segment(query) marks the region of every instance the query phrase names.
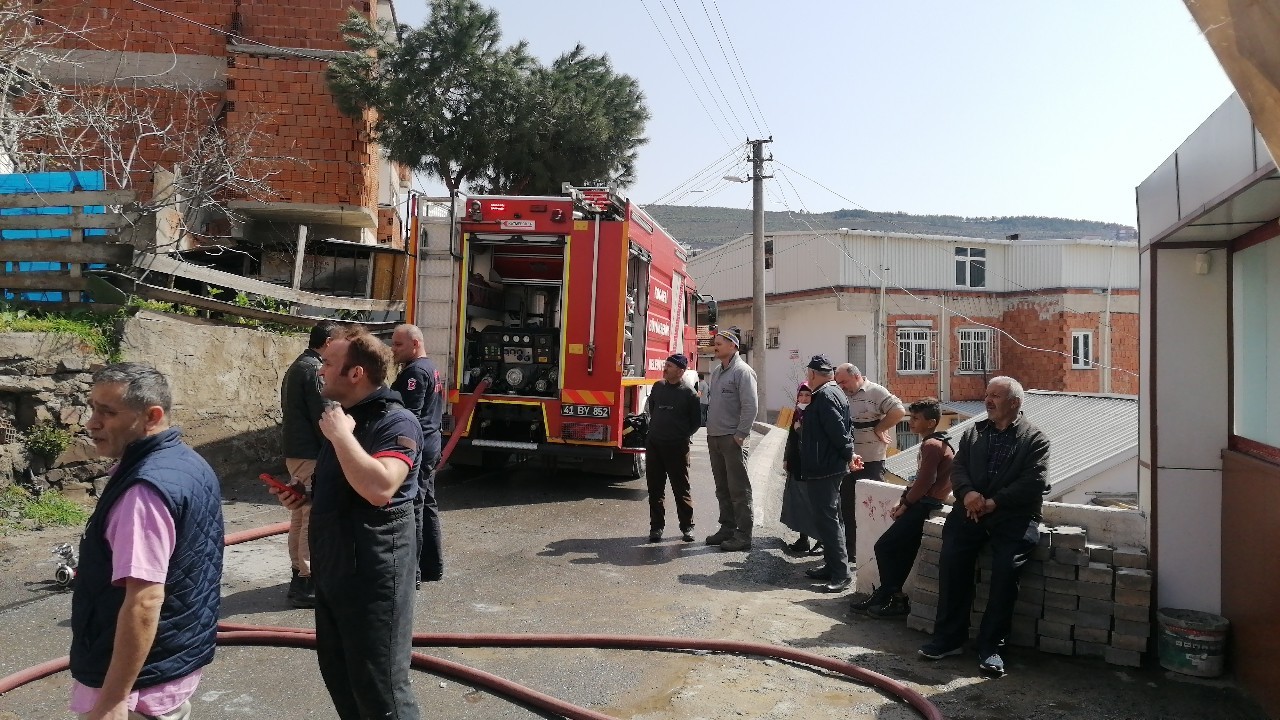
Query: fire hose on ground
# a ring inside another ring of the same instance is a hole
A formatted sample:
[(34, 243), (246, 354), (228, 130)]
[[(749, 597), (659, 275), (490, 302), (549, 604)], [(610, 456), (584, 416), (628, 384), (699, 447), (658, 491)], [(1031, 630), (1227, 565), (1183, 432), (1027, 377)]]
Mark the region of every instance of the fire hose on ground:
[[(943, 720), (942, 712), (922, 694), (901, 682), (853, 664), (814, 653), (766, 643), (659, 636), (536, 634), (421, 633), (413, 636), (414, 647), (563, 648), (622, 649), (728, 653), (771, 658), (833, 672), (876, 688), (901, 699), (927, 720)], [(574, 720), (616, 720), (611, 716), (573, 704), (500, 677), (463, 664), (416, 652), (412, 656), (413, 667), (489, 690), (500, 696)], [(223, 646), (271, 646), (315, 649), (316, 644), (314, 629), (262, 626), (224, 622), (218, 624), (217, 643)], [(69, 657), (65, 657), (36, 665), (0, 679), (0, 696), (31, 682), (69, 669)], [(283, 522), (229, 534), (225, 538), (225, 545), (229, 546), (286, 533), (290, 523)], [(483, 390), (481, 386), (463, 409), (459, 427), (463, 427)], [(455, 433), (441, 458), (441, 465), (452, 450), (460, 433)]]

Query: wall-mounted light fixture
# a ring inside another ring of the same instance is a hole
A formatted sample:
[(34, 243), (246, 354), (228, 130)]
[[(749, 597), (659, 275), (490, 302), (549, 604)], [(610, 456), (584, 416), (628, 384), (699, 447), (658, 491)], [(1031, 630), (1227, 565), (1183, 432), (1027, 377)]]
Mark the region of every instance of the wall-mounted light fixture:
[(1203, 252), (1195, 255), (1194, 268), (1195, 273), (1199, 275), (1206, 275), (1210, 272), (1212, 263), (1211, 256), (1208, 252)]

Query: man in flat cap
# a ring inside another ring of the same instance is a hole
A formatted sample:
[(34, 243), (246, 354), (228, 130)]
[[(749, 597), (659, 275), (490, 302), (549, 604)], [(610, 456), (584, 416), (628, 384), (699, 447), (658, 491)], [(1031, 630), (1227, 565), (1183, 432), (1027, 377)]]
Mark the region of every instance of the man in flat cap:
[(849, 587), (851, 580), (843, 523), (840, 511), (840, 489), (844, 475), (862, 464), (854, 449), (854, 429), (849, 413), (849, 403), (843, 391), (834, 381), (834, 366), (825, 356), (815, 354), (806, 367), (806, 382), (812, 390), (812, 397), (804, 416), (800, 447), (800, 477), (805, 484), (811, 513), (824, 549), (823, 567), (806, 570), (806, 575), (821, 582), (821, 590), (834, 593), (841, 592)]
[(697, 392), (683, 379), (689, 363), (685, 355), (677, 353), (666, 359), (662, 379), (654, 384), (648, 398), (645, 413), (649, 418), (646, 445), (646, 472), (650, 509), (649, 542), (660, 542), (665, 525), (665, 485), (669, 477), (683, 542), (694, 541), (693, 505), (690, 489), (690, 452), (692, 435), (701, 427), (701, 414)]
[(756, 372), (739, 356), (740, 332), (735, 326), (719, 332), (713, 340), (713, 355), (718, 360), (711, 373), (709, 383), (710, 400), (707, 423), (707, 442), (719, 509), (719, 530), (706, 538), (707, 545), (718, 545), (722, 551), (744, 551), (751, 547), (753, 523), (752, 490), (746, 467), (748, 451), (747, 443), (758, 408)]

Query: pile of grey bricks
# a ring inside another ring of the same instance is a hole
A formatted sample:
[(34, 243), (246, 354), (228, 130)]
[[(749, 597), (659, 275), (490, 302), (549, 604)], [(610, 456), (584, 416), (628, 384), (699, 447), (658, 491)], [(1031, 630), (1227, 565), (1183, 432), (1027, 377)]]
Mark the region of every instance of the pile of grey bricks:
[[(1111, 664), (1138, 667), (1151, 635), (1151, 598), (1152, 580), (1144, 548), (1118, 547), (1089, 543), (1084, 528), (1041, 525), (1039, 544), (1021, 573), (1020, 588), (1008, 640), (1009, 644), (1058, 654), (1101, 657)], [(906, 624), (914, 629), (932, 634), (938, 606), (938, 565), (944, 516), (928, 520), (915, 566), (914, 586), (909, 590), (911, 613)], [(980, 555), (970, 629), (971, 638), (976, 634), (988, 596), (992, 560), (989, 549)]]

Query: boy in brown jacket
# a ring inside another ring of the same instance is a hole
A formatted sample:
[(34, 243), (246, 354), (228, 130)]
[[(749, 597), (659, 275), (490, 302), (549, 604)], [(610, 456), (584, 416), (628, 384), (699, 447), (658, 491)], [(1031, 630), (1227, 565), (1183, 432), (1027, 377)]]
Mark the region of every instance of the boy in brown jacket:
[(851, 604), (851, 611), (877, 617), (901, 617), (910, 613), (910, 602), (901, 589), (913, 565), (920, 546), (924, 523), (932, 512), (941, 506), (951, 491), (951, 474), (954, 452), (947, 435), (936, 430), (941, 418), (940, 402), (934, 398), (925, 398), (911, 404), (908, 409), (911, 431), (924, 438), (918, 456), (917, 472), (890, 513), (893, 523), (876, 542), (874, 548), (881, 584), (867, 599)]

